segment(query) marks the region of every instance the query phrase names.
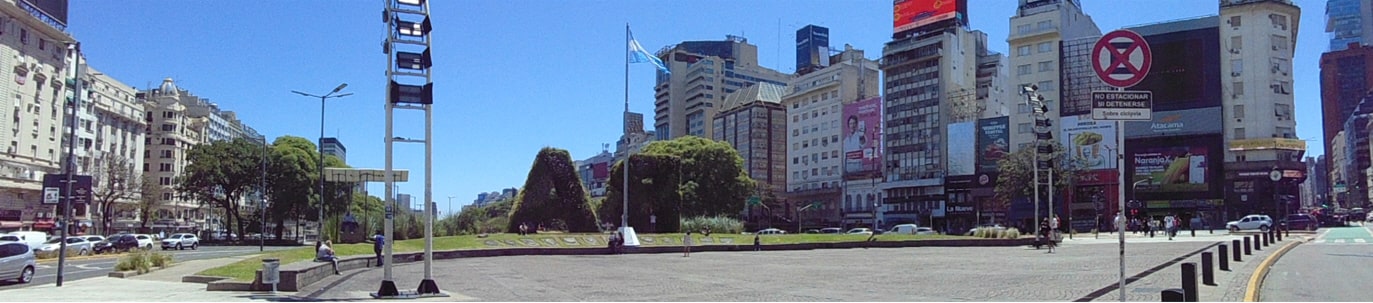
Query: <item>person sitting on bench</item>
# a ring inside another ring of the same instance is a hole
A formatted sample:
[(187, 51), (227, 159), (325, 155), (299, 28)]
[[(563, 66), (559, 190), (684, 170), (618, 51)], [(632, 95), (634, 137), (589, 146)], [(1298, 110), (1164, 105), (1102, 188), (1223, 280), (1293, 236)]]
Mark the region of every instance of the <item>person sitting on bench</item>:
[(321, 242), (317, 242), (317, 256), (316, 261), (323, 262), (331, 262), (333, 270), (336, 275), (341, 274), (338, 270), (338, 259), (335, 255), (334, 251), (331, 247), (331, 241), (327, 241)]

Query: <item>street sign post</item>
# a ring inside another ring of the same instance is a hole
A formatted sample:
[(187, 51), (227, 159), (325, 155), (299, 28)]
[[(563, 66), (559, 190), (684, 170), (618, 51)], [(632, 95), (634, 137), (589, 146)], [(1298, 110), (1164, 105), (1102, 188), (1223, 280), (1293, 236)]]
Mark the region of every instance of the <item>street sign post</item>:
[[(1105, 83), (1118, 89), (1113, 93), (1101, 94), (1102, 99), (1098, 102), (1098, 92), (1093, 92), (1093, 119), (1116, 121), (1118, 163), (1117, 168), (1123, 173), (1118, 173), (1118, 183), (1121, 188), (1118, 192), (1118, 210), (1121, 222), (1115, 222), (1120, 226), (1125, 226), (1126, 217), (1125, 184), (1126, 184), (1124, 170), (1125, 164), (1123, 126), (1123, 120), (1152, 120), (1152, 92), (1139, 91), (1129, 92), (1122, 90), (1135, 85), (1146, 77), (1152, 63), (1152, 54), (1146, 39), (1137, 33), (1127, 30), (1115, 30), (1104, 35), (1094, 44), (1090, 60), (1095, 74)], [(1118, 230), (1119, 238), (1119, 298), (1122, 302), (1126, 301), (1125, 258), (1125, 238), (1123, 230)]]
[(65, 185), (67, 180), (66, 175), (58, 174), (48, 174), (43, 177), (44, 195), (43, 204), (55, 205), (60, 203), (60, 200), (72, 195), (73, 203), (88, 203), (93, 200), (92, 177), (88, 175), (74, 175), (75, 182), (72, 187), (73, 195), (68, 193)]
[(1152, 92), (1146, 91), (1092, 91), (1092, 120), (1137, 120), (1147, 121), (1152, 120)]

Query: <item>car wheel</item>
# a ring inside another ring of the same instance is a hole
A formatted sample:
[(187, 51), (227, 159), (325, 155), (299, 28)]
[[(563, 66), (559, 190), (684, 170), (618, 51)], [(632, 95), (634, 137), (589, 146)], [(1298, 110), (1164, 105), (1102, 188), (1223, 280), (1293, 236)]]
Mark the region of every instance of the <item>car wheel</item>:
[(1263, 225), (1259, 227), (1259, 230), (1262, 232), (1268, 232), (1270, 228), (1270, 227), (1266, 225)]
[(1306, 228), (1307, 231), (1314, 231), (1316, 229), (1314, 225), (1307, 225)]
[(34, 276), (34, 268), (30, 266), (26, 266), (21, 273), (17, 280), (20, 283), (30, 283)]
[(148, 244), (145, 248), (145, 250), (152, 250), (153, 246), (150, 244)]
[(88, 255), (89, 253), (89, 251), (85, 249), (83, 249), (79, 251), (78, 255), (83, 256)]
[(184, 249), (182, 245), (183, 244), (178, 243), (177, 245), (176, 243), (175, 249), (178, 250), (182, 250)]
[(198, 243), (194, 243), (191, 245), (191, 249), (193, 250), (197, 250), (198, 247)]
[(1238, 232), (1239, 229), (1235, 226), (1231, 226), (1228, 228), (1230, 232)]

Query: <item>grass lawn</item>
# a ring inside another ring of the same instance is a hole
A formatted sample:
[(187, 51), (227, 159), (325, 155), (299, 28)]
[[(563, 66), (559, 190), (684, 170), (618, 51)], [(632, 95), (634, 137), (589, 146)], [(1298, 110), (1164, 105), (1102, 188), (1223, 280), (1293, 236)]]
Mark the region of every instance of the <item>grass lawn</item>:
[[(521, 247), (505, 245), (505, 241), (519, 241), (523, 239), (532, 239), (544, 245), (544, 239), (554, 239), (560, 247), (605, 247), (604, 240), (608, 234), (579, 234), (543, 233), (523, 237), (516, 234), (490, 234), (485, 239), (472, 235), (434, 238), (434, 251), (463, 250)], [(256, 270), (261, 268), (261, 259), (276, 258), (284, 265), (313, 259), (315, 255), (314, 246), (310, 246), (271, 252), (224, 266), (203, 270), (196, 275), (228, 277), (238, 281), (248, 282), (254, 279)], [(765, 245), (812, 243), (859, 242), (868, 240), (868, 235), (822, 234), (785, 234), (783, 235), (762, 235), (760, 241)], [(753, 235), (735, 234), (711, 234), (712, 243), (703, 243), (702, 236), (698, 233), (693, 233), (693, 244), (698, 245), (720, 244), (728, 240), (737, 245), (752, 245)], [(642, 246), (680, 246), (683, 235), (679, 233), (668, 234), (638, 234), (641, 239), (652, 238), (653, 242), (641, 241)], [(368, 243), (340, 244), (334, 246), (336, 256), (345, 257), (364, 255), (373, 255), (372, 244)], [(946, 235), (878, 235), (876, 241), (893, 241), (947, 239), (970, 239), (974, 237)], [(424, 247), (423, 239), (400, 240), (394, 243), (393, 253), (422, 252)], [(596, 237), (601, 240), (600, 245), (568, 245), (561, 240), (567, 237)], [(494, 241), (497, 245), (489, 245), (487, 241)], [(667, 238), (671, 242), (662, 242)]]

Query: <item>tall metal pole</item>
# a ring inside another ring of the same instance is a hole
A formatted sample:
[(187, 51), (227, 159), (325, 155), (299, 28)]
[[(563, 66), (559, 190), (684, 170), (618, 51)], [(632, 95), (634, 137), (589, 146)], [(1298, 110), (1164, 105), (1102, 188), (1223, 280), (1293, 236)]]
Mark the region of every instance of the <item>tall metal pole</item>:
[(56, 276), (56, 287), (62, 287), (64, 279), (64, 274), (67, 230), (70, 228), (72, 208), (74, 194), (73, 189), (75, 164), (74, 159), (74, 154), (76, 142), (77, 114), (77, 109), (81, 102), (82, 77), (84, 70), (81, 65), (80, 42), (75, 42), (68, 47), (74, 58), (74, 88), (73, 97), (69, 105), (70, 107), (68, 145), (68, 149), (66, 158), (65, 189), (66, 196), (62, 203), (62, 218), (58, 223), (61, 227), (59, 233), (60, 243), (58, 253), (58, 268)]
[(1125, 256), (1125, 243), (1124, 228), (1127, 221), (1125, 213), (1126, 206), (1125, 197), (1125, 161), (1123, 128), (1124, 124), (1119, 120), (1115, 121), (1116, 134), (1118, 183), (1120, 187), (1118, 191), (1118, 219), (1113, 222), (1114, 226), (1119, 238), (1119, 279), (1118, 284), (1119, 300), (1126, 303)]
[[(1032, 154), (1032, 158), (1033, 184), (1032, 188), (1033, 192), (1034, 214), (1031, 224), (1034, 228), (1036, 236), (1040, 234), (1039, 223), (1040, 194), (1039, 192), (1040, 184), (1039, 177), (1038, 152), (1040, 145), (1040, 140), (1036, 137), (1034, 141), (1035, 143), (1035, 150)], [(1034, 99), (1035, 89), (1031, 88), (1026, 94), (1027, 98), (1027, 105), (1034, 107), (1035, 106)], [(1031, 115), (1032, 119), (1037, 119), (1037, 118), (1031, 109)]]
[[(625, 127), (622, 127), (625, 135), (626, 143), (626, 150), (623, 168), (624, 173), (622, 195), (623, 199), (621, 228), (628, 227), (627, 221), (628, 213), (628, 193), (629, 181), (630, 157), (632, 153), (630, 148), (627, 125), (629, 121), (624, 121)], [(624, 72), (625, 84), (624, 89), (625, 107), (622, 121), (627, 117), (629, 110), (629, 74), (630, 54), (626, 53), (625, 56)], [(626, 25), (626, 46), (628, 46), (632, 38), (628, 22)]]
[(266, 189), (265, 185), (266, 177), (266, 162), (268, 149), (265, 135), (261, 136), (263, 146), (261, 160), (261, 178), (259, 186), (260, 192), (260, 218), (261, 222), (260, 235), (260, 252), (265, 250), (265, 239), (267, 235), (266, 198)]
[(325, 105), (328, 94), (320, 97), (320, 103), (321, 107), (320, 114), (320, 133), (318, 141), (319, 160), (318, 165), (318, 191), (320, 200), (317, 221), (317, 235), (316, 242), (323, 241), (324, 231), (323, 227), (324, 219), (325, 198), (324, 181), (325, 156), (323, 147), (324, 143), (325, 111)]

